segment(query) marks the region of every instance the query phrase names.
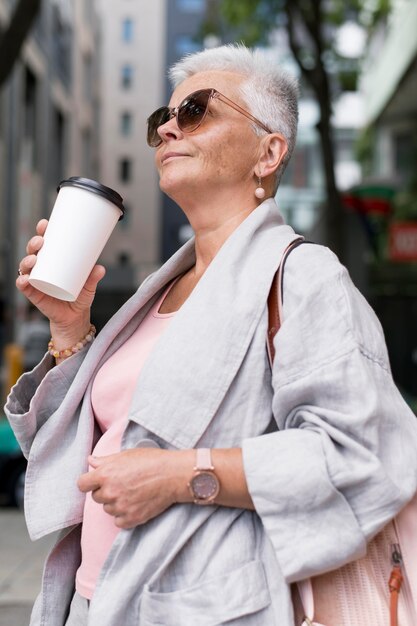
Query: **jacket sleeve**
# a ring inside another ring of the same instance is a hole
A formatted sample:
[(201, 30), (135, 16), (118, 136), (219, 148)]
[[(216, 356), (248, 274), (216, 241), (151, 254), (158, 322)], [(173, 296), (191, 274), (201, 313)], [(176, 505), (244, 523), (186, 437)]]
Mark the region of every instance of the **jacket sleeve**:
[(55, 412), (62, 402), (91, 345), (87, 344), (83, 349), (58, 365), (54, 367), (54, 359), (47, 353), (38, 365), (31, 371), (23, 374), (12, 388), (6, 402), (4, 410), (24, 455), (27, 459), (35, 436), (44, 424)]
[(274, 415), (279, 431), (245, 440), (243, 444), (244, 467), (249, 489), (257, 512), (272, 543), (286, 579), (290, 582), (336, 568), (365, 554), (367, 542), (396, 514), (413, 495), (417, 487), (417, 421), (403, 400), (392, 379), (383, 333), (376, 316), (352, 283), (346, 271), (329, 251), (319, 246), (304, 246), (290, 254), (285, 270), (284, 293), (284, 320), (275, 341), (276, 353), (272, 374)]

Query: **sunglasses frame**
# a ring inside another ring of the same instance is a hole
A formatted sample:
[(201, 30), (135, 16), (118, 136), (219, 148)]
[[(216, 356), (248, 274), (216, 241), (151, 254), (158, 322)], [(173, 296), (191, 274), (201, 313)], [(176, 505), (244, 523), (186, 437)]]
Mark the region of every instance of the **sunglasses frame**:
[[(161, 107), (149, 116), (148, 121), (148, 133), (147, 137), (148, 143), (151, 147), (157, 147), (162, 144), (162, 139), (158, 134), (158, 128), (166, 123), (175, 117), (179, 129), (185, 133), (191, 133), (198, 129), (204, 121), (208, 112), (210, 100), (217, 99), (243, 115), (248, 119), (259, 126), (269, 134), (273, 132), (264, 124), (250, 113), (215, 89), (213, 88), (208, 88), (195, 91), (185, 97), (177, 107)], [(179, 122), (179, 115), (181, 108), (185, 106), (190, 99), (201, 93), (208, 93), (207, 105), (201, 120), (190, 130), (182, 128)], [(168, 119), (160, 124), (153, 130), (153, 134), (159, 137), (157, 143), (149, 141), (149, 123), (152, 117), (157, 113), (165, 110), (168, 114)]]

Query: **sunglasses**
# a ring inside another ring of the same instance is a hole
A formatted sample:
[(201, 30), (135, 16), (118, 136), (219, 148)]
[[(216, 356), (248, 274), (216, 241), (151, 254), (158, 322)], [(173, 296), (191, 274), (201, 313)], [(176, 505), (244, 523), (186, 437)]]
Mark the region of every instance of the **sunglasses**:
[(226, 104), (259, 126), (268, 133), (273, 133), (270, 129), (247, 111), (231, 100), (213, 88), (209, 88), (196, 91), (189, 95), (180, 103), (178, 107), (173, 108), (166, 106), (160, 108), (150, 115), (147, 121), (148, 126), (147, 137), (147, 144), (152, 147), (157, 147), (163, 142), (158, 132), (158, 128), (166, 123), (171, 119), (175, 117), (179, 129), (183, 132), (190, 133), (198, 129), (203, 122), (207, 114), (210, 101), (216, 99)]

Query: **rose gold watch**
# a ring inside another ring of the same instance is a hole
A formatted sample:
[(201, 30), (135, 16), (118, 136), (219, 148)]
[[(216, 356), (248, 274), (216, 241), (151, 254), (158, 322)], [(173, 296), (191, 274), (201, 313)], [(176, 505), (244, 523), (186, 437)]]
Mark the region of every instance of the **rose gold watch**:
[(213, 503), (219, 492), (220, 488), (220, 483), (215, 473), (211, 458), (211, 453), (210, 449), (204, 448), (198, 448), (196, 451), (196, 464), (194, 468), (195, 473), (188, 484), (194, 503), (202, 505)]

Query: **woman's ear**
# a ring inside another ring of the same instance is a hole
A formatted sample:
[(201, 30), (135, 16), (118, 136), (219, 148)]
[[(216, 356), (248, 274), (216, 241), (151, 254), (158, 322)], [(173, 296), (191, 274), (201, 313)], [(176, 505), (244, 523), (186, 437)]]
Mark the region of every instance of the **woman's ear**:
[(255, 173), (263, 177), (266, 177), (274, 173), (282, 162), (288, 151), (288, 147), (287, 142), (281, 134), (277, 133), (271, 133), (262, 138), (260, 149), (260, 155)]

